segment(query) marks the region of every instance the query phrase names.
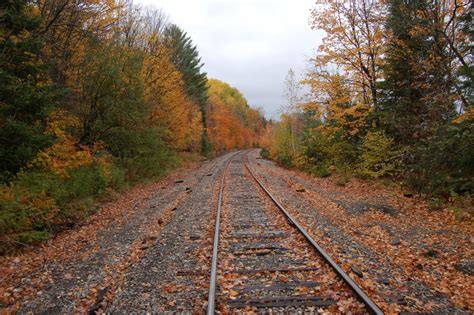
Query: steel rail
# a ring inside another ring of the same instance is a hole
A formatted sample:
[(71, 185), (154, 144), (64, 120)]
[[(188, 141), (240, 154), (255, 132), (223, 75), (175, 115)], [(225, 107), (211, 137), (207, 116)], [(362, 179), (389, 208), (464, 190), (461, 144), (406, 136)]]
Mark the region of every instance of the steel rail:
[(248, 164), (248, 152), (244, 158), (244, 165), (254, 179), (275, 204), (284, 214), (289, 222), (293, 225), (330, 265), (335, 271), (354, 292), (359, 299), (359, 300), (363, 302), (372, 314), (381, 315), (385, 313), (379, 308), (375, 302), (370, 299), (367, 295), (354, 281), (327, 253), (308, 233), (289, 213), (283, 206), (253, 173)]
[(212, 259), (210, 283), (208, 294), (208, 298), (207, 315), (213, 315), (215, 312), (216, 291), (217, 279), (217, 271), (218, 253), (218, 249), (220, 233), (220, 228), (221, 212), (223, 196), (224, 186), (226, 175), (229, 165), (231, 161), (239, 152), (232, 154), (226, 162), (226, 163), (221, 180), (218, 198), (218, 203), (216, 215), (215, 228)]

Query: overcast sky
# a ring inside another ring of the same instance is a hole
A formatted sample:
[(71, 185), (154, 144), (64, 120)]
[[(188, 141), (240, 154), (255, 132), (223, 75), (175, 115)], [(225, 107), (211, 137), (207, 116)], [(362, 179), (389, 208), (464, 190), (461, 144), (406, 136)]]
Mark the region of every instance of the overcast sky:
[(311, 29), (308, 23), (310, 11), (316, 0), (135, 0), (139, 3), (163, 9), (171, 21), (187, 32), (197, 46), (204, 63), (204, 71), (212, 78), (220, 79), (239, 89), (244, 95), (251, 106), (263, 108), (268, 118), (277, 118), (279, 108), (284, 103), (283, 88), (285, 77), (289, 69), (293, 68), (299, 79), (305, 73), (308, 58), (312, 56), (320, 42), (321, 34)]

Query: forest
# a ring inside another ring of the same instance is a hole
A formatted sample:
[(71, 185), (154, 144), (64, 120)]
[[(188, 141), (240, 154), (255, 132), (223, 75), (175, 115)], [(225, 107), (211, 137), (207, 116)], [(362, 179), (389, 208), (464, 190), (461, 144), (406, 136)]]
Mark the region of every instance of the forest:
[(433, 1), (371, 0), (327, 1), (315, 4), (311, 11), (309, 28), (325, 33), (322, 42), (309, 62), (310, 68), (302, 80), (290, 69), (286, 78), (284, 95), (286, 100), (279, 120), (266, 120), (261, 109), (252, 108), (239, 90), (206, 74), (197, 47), (185, 30), (172, 23), (163, 11), (150, 7), (143, 7), (126, 0), (44, 0), (7, 0), (0, 3), (0, 252), (46, 240), (59, 231), (76, 226), (94, 212), (98, 203), (127, 188), (155, 180), (186, 162), (217, 156), (235, 149), (262, 147), (262, 156), (274, 160), (284, 167), (298, 169), (320, 177), (335, 176), (342, 187), (353, 177), (397, 183), (409, 192), (424, 195), (435, 208), (447, 202), (472, 204), (474, 168), (473, 43), (472, 2), (459, 0)]
[(161, 10), (139, 6), (127, 1), (103, 0), (72, 1), (67, 0), (7, 0), (0, 3), (0, 251), (43, 241), (59, 231), (79, 224), (94, 211), (97, 202), (128, 187), (153, 180), (185, 162), (204, 156), (210, 157), (228, 150), (255, 146), (266, 121), (260, 111), (251, 108), (238, 90), (219, 80), (210, 80), (202, 69), (203, 63), (191, 38), (179, 26), (172, 24)]
[(285, 85), (286, 104), (282, 109), (280, 120), (269, 125), (263, 138), (265, 156), (275, 159), (282, 165), (303, 170), (320, 177), (338, 175), (337, 184), (343, 186), (353, 177), (371, 180), (378, 179), (400, 184), (407, 190), (427, 197), (434, 209), (446, 202), (462, 201), (465, 208), (471, 207), (474, 184), (474, 150), (473, 47), (474, 33), (472, 17), (473, 2), (452, 0), (442, 1), (362, 0), (332, 1), (316, 4), (311, 11), (310, 24), (313, 29), (324, 31), (324, 38), (310, 62), (310, 69), (303, 80), (299, 80), (291, 69), (288, 73)]
[(0, 5), (0, 314), (459, 314), (474, 314), (474, 228), (474, 0), (459, 0), (1, 0)]

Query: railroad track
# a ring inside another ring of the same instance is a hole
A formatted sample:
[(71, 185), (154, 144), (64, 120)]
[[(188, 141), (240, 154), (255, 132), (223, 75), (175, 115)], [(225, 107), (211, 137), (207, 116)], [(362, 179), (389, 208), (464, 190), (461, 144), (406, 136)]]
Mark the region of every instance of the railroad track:
[(207, 313), (214, 314), (218, 311), (225, 313), (235, 313), (251, 311), (262, 313), (298, 313), (323, 309), (332, 312), (343, 312), (383, 314), (381, 310), (308, 234), (305, 230), (288, 212), (255, 175), (249, 166), (247, 152), (242, 152), (233, 156), (227, 161), (221, 179), (217, 209)]

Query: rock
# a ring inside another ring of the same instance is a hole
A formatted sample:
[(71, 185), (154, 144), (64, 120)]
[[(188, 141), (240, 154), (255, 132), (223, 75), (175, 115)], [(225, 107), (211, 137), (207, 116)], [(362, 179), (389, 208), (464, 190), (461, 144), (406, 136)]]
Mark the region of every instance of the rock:
[(394, 208), (388, 205), (377, 205), (376, 204), (375, 209), (380, 211), (384, 213), (392, 216), (396, 216), (398, 213), (398, 211)]
[(177, 207), (175, 207), (170, 211), (176, 211), (177, 209)]
[(296, 192), (305, 192), (305, 189), (296, 189)]
[(420, 270), (423, 270), (423, 265), (419, 263), (415, 266), (415, 267)]
[(473, 276), (474, 274), (474, 261), (464, 261), (466, 262), (461, 262), (454, 265), (455, 269), (468, 275)]
[(96, 300), (93, 306), (90, 307), (88, 311), (88, 314), (97, 314), (101, 307), (101, 303), (102, 303), (107, 292), (109, 288), (107, 286), (106, 288), (100, 289), (96, 298)]
[(410, 198), (413, 197), (413, 193), (409, 192), (405, 192), (403, 193), (404, 197)]
[(144, 244), (148, 242), (148, 241), (152, 241), (157, 239), (157, 237), (155, 236), (150, 236), (148, 237), (147, 237), (142, 240), (142, 244)]
[(401, 244), (401, 241), (398, 239), (394, 239), (390, 244), (394, 246), (397, 246)]
[(377, 282), (382, 284), (387, 285), (390, 283), (388, 279), (384, 278), (377, 278), (376, 280)]
[(358, 276), (358, 277), (363, 278), (363, 272), (355, 266), (351, 266), (351, 271)]
[(161, 219), (157, 219), (159, 220), (157, 221), (160, 226), (163, 222), (164, 221), (160, 218)]
[(429, 250), (422, 254), (424, 256), (430, 258), (437, 258), (439, 256), (439, 252), (433, 249), (429, 249)]
[(198, 235), (190, 235), (190, 240), (199, 240), (200, 238), (200, 236)]

